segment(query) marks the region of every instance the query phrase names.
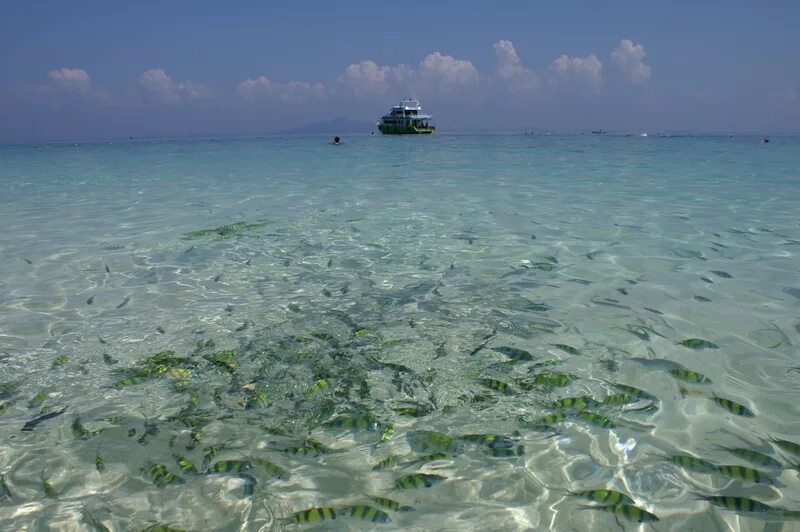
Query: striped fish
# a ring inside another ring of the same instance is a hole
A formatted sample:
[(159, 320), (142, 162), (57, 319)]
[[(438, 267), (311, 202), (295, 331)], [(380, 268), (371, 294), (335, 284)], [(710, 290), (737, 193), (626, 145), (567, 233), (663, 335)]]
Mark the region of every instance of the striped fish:
[(428, 488), (448, 478), (440, 475), (419, 473), (418, 473), (401, 476), (395, 482), (395, 487), (398, 489), (407, 489)]
[(376, 523), (386, 523), (392, 521), (386, 512), (370, 506), (364, 505), (354, 505), (341, 510), (351, 517), (357, 518), (362, 520), (369, 521)]
[(623, 504), (632, 505), (635, 501), (630, 497), (620, 492), (607, 489), (597, 489), (593, 490), (585, 490), (574, 492), (567, 492), (572, 496), (590, 499), (590, 500), (594, 502), (610, 504), (610, 505)]
[(289, 518), (300, 524), (318, 522), (328, 520), (336, 519), (337, 515), (337, 511), (335, 508), (327, 507), (316, 507), (294, 513)]
[(743, 405), (735, 402), (729, 399), (713, 395), (712, 398), (716, 404), (734, 414), (745, 417), (754, 417), (755, 413)]
[(726, 496), (700, 496), (699, 498), (712, 504), (729, 510), (733, 510), (741, 512), (766, 512), (775, 510), (771, 506), (752, 499), (735, 496)]
[(771, 483), (772, 479), (765, 473), (755, 469), (743, 466), (735, 465), (720, 465), (715, 469), (718, 473), (724, 476), (738, 480), (743, 480), (758, 483)]

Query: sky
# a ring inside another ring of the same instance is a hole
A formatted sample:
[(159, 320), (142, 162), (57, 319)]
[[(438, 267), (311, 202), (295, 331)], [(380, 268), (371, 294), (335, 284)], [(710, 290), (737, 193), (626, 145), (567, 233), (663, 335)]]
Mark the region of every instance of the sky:
[(543, 1), (403, 0), (399, 2), (363, 1), (194, 1), (0, 0), (0, 142), (148, 137), (267, 134), (342, 116), (370, 124), (405, 96), (417, 97), (442, 131), (577, 131), (782, 132), (800, 132), (800, 1), (778, 1)]

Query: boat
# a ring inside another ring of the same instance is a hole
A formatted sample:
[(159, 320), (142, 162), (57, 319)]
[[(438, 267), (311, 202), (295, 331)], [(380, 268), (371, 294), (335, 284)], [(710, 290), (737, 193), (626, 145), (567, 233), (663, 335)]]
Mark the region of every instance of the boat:
[(436, 128), (431, 123), (433, 116), (420, 113), (422, 109), (418, 101), (412, 98), (406, 98), (401, 101), (400, 105), (393, 106), (388, 114), (381, 117), (376, 123), (379, 130), (382, 134), (430, 134), (434, 132)]

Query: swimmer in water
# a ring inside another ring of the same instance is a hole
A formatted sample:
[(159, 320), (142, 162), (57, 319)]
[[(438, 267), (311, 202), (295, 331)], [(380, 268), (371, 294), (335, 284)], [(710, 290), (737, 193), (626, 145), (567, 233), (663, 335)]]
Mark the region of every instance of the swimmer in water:
[(341, 143), (340, 137), (336, 136), (335, 136), (332, 142), (333, 144), (338, 145)]

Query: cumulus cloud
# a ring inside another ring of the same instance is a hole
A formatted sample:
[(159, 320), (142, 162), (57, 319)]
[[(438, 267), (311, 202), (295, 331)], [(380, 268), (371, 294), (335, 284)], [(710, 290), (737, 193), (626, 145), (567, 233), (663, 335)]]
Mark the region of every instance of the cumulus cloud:
[(631, 82), (637, 84), (643, 83), (649, 80), (651, 76), (651, 67), (643, 63), (643, 58), (647, 55), (642, 44), (634, 44), (630, 39), (622, 39), (617, 47), (612, 51), (611, 56), (612, 61), (617, 65)]
[(550, 66), (550, 70), (555, 76), (552, 81), (557, 84), (560, 81), (570, 81), (582, 83), (594, 90), (598, 91), (602, 88), (604, 81), (602, 74), (602, 62), (593, 54), (583, 58), (577, 57), (570, 57), (565, 54), (561, 54)]
[(420, 64), (419, 73), (422, 80), (429, 82), (437, 89), (441, 91), (448, 91), (462, 86), (478, 84), (479, 78), (478, 72), (470, 60), (461, 60), (448, 55), (444, 55), (439, 52), (433, 52), (424, 58)]
[(501, 40), (493, 45), (498, 62), (497, 76), (508, 84), (510, 89), (527, 90), (535, 88), (538, 84), (537, 76), (530, 70), (524, 68), (521, 61), (511, 40)]
[(389, 93), (422, 92), (433, 91), (448, 92), (465, 86), (477, 84), (480, 76), (471, 61), (458, 59), (438, 52), (433, 52), (424, 58), (417, 69), (405, 65), (389, 66), (382, 66), (369, 59), (347, 66), (345, 72), (336, 79), (346, 90), (358, 96), (381, 95)]
[(78, 69), (62, 68), (57, 70), (52, 70), (48, 72), (49, 78), (58, 86), (70, 92), (87, 93), (91, 90), (91, 81), (87, 72), (83, 69)]
[(273, 82), (263, 75), (255, 79), (248, 79), (239, 83), (236, 90), (238, 95), (248, 101), (255, 101), (267, 98), (273, 98), (284, 102), (295, 103), (300, 103), (315, 99), (326, 97), (326, 91), (324, 85), (320, 83), (311, 84), (303, 81), (291, 81), (287, 83), (277, 83)]
[(138, 80), (138, 84), (147, 102), (162, 104), (177, 103), (186, 100), (199, 100), (209, 98), (212, 94), (211, 89), (206, 85), (189, 81), (177, 82), (171, 79), (162, 68), (154, 68), (141, 74)]
[(385, 94), (390, 90), (394, 90), (408, 83), (413, 73), (413, 69), (405, 65), (392, 66), (381, 66), (370, 60), (363, 60), (358, 63), (348, 65), (342, 75), (336, 80), (355, 94), (361, 96), (372, 94)]

